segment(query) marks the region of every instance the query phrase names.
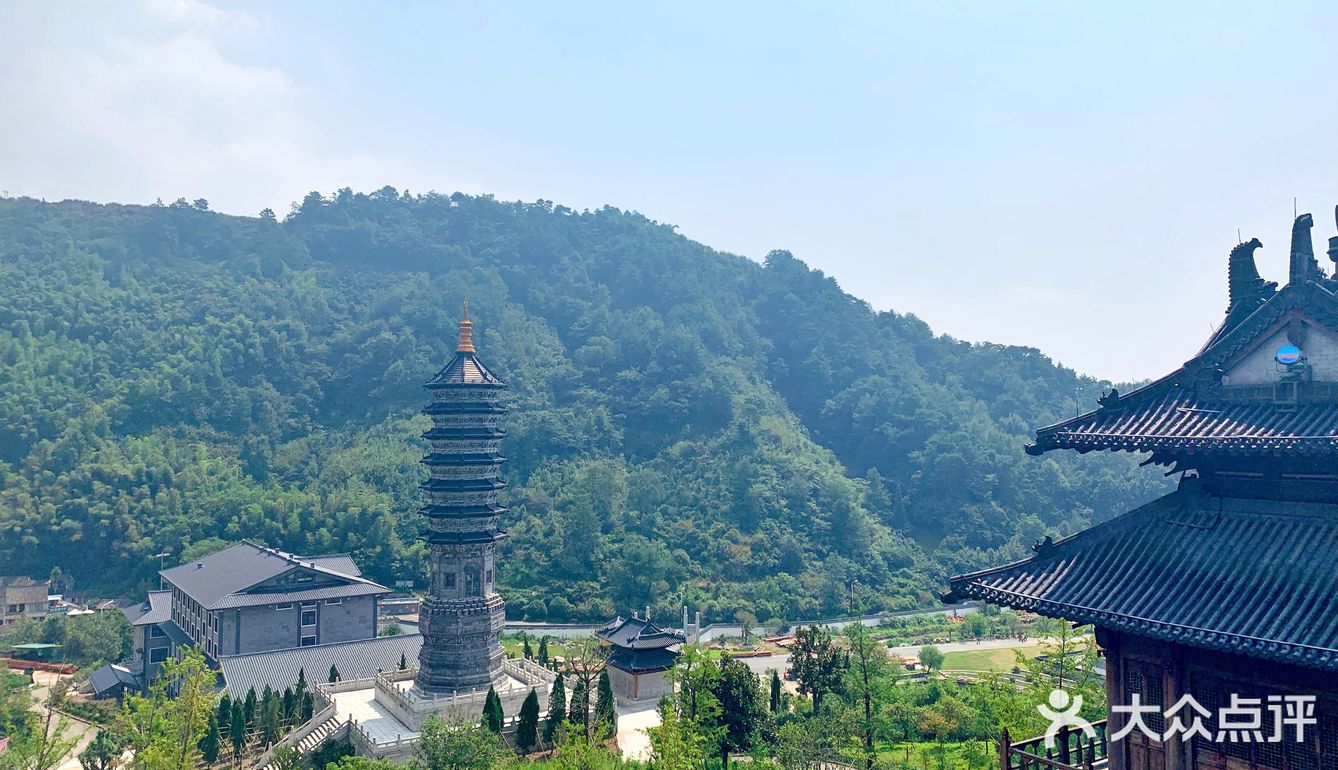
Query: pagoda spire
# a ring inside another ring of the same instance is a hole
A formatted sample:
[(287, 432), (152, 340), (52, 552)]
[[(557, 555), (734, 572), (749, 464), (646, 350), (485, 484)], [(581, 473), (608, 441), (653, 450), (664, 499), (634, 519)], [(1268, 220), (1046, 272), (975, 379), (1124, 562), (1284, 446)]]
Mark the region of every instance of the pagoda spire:
[(463, 352), (472, 353), (476, 352), (472, 339), (472, 323), (469, 318), (468, 311), (468, 299), (464, 300), (463, 315), (459, 328), (459, 341), (457, 347), (457, 352)]

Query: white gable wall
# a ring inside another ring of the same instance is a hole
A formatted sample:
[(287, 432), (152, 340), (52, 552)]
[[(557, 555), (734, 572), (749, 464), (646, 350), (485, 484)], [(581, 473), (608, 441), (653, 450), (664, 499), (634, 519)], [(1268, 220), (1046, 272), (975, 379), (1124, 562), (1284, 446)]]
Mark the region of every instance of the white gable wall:
[[(1274, 357), (1279, 347), (1289, 344), (1285, 326), (1264, 340), (1229, 369), (1224, 383), (1234, 386), (1271, 384), (1279, 381), (1283, 367), (1275, 362)], [(1311, 321), (1304, 345), (1300, 346), (1309, 366), (1312, 380), (1318, 382), (1338, 382), (1338, 334)]]

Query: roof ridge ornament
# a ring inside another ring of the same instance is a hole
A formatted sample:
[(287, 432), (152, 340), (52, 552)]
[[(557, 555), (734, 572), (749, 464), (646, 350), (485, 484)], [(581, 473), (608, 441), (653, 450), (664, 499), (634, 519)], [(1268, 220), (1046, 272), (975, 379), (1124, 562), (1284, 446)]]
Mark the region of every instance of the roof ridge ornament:
[(1257, 237), (1236, 246), (1230, 251), (1228, 269), (1228, 288), (1229, 292), (1228, 315), (1237, 314), (1238, 318), (1242, 318), (1261, 304), (1276, 291), (1277, 282), (1263, 280), (1258, 271), (1254, 252), (1263, 246)]
[(1309, 213), (1298, 216), (1294, 222), (1292, 232), (1289, 282), (1294, 283), (1305, 281), (1311, 281), (1324, 277), (1314, 254), (1311, 233), (1314, 218)]
[(468, 311), (468, 299), (464, 300), (463, 317), (459, 326), (459, 341), (457, 347), (457, 352), (463, 352), (472, 353), (476, 352), (472, 339), (472, 323), (469, 318)]

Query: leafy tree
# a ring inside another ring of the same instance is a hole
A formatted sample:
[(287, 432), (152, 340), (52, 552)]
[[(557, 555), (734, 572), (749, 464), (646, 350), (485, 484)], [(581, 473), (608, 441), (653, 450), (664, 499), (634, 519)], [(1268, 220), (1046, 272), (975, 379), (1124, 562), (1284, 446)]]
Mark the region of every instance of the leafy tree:
[(481, 726), (498, 735), (502, 733), (504, 722), (504, 715), (500, 698), (494, 688), (490, 686), (486, 696), (482, 713)]
[(126, 699), (123, 709), (123, 719), (131, 746), (135, 752), (133, 767), (137, 770), (193, 770), (201, 759), (200, 743), (209, 730), (209, 722), (216, 709), (215, 677), (198, 648), (189, 647), (180, 659), (169, 657), (164, 663), (159, 677), (146, 695), (132, 695)]
[(649, 763), (654, 770), (697, 770), (703, 766), (705, 761), (704, 741), (693, 723), (684, 717), (675, 703), (669, 698), (660, 704), (660, 724), (648, 730), (651, 747)]
[(936, 645), (926, 645), (919, 650), (919, 660), (922, 665), (931, 670), (940, 670), (944, 662), (944, 655)]
[[(322, 767), (332, 770), (395, 770), (403, 766), (384, 759), (374, 759), (352, 755), (349, 755), (327, 764)], [(321, 766), (317, 766), (314, 770), (322, 770)]]
[[(543, 735), (545, 743), (553, 743), (558, 730), (567, 719), (566, 694), (563, 676), (558, 676), (555, 682), (549, 698), (547, 717), (545, 722)], [(541, 642), (541, 651), (543, 650)]]
[(83, 770), (113, 770), (118, 764), (125, 747), (123, 741), (111, 730), (104, 729), (99, 731), (79, 755), (78, 760)]
[(719, 706), (719, 724), (721, 728), (718, 745), (722, 768), (728, 768), (729, 753), (750, 751), (759, 739), (766, 724), (766, 713), (757, 676), (741, 661), (723, 656), (720, 660), (720, 674), (717, 680), (714, 694)]
[(365, 766), (361, 763), (371, 761), (364, 758), (353, 756), (354, 749), (349, 743), (332, 741), (327, 739), (311, 753), (310, 758), (313, 770), (323, 770), (328, 767), (337, 767), (343, 770), (384, 770), (381, 765)]
[[(25, 729), (11, 736), (9, 747), (2, 758), (7, 764), (20, 770), (53, 770), (61, 765), (77, 745), (77, 738), (66, 735), (69, 731), (69, 720), (60, 715), (59, 708), (66, 698), (68, 683), (64, 679), (51, 687), (44, 703), (41, 716), (26, 714), (21, 717), (11, 714), (6, 717), (8, 722), (19, 725)], [(28, 699), (25, 685), (23, 697), (25, 709), (32, 704)]]
[(850, 699), (857, 715), (863, 758), (866, 770), (873, 770), (877, 757), (875, 741), (887, 731), (883, 711), (895, 681), (886, 649), (861, 623), (853, 623), (846, 630), (850, 651), (844, 691)]
[(514, 760), (514, 753), (504, 745), (497, 734), (484, 727), (457, 722), (444, 722), (434, 715), (429, 717), (422, 725), (421, 736), (417, 747), (419, 760), (427, 770), (496, 770), (510, 766)]
[(811, 695), (814, 714), (821, 711), (823, 696), (837, 689), (842, 683), (847, 662), (846, 657), (836, 646), (830, 633), (825, 629), (816, 625), (796, 630), (794, 645), (791, 650), (791, 664), (800, 692)]
[(519, 713), (516, 736), (516, 746), (522, 753), (526, 753), (537, 745), (538, 736), (539, 704), (536, 691), (532, 688), (523, 703)]

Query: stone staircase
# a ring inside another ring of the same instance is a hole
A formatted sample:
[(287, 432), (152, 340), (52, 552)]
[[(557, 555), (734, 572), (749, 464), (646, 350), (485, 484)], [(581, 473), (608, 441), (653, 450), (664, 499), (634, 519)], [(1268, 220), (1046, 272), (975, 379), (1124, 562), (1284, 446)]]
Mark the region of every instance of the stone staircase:
[(298, 741), (296, 748), (301, 754), (305, 755), (319, 747), (325, 740), (340, 728), (342, 724), (336, 715), (332, 713), (312, 731)]

